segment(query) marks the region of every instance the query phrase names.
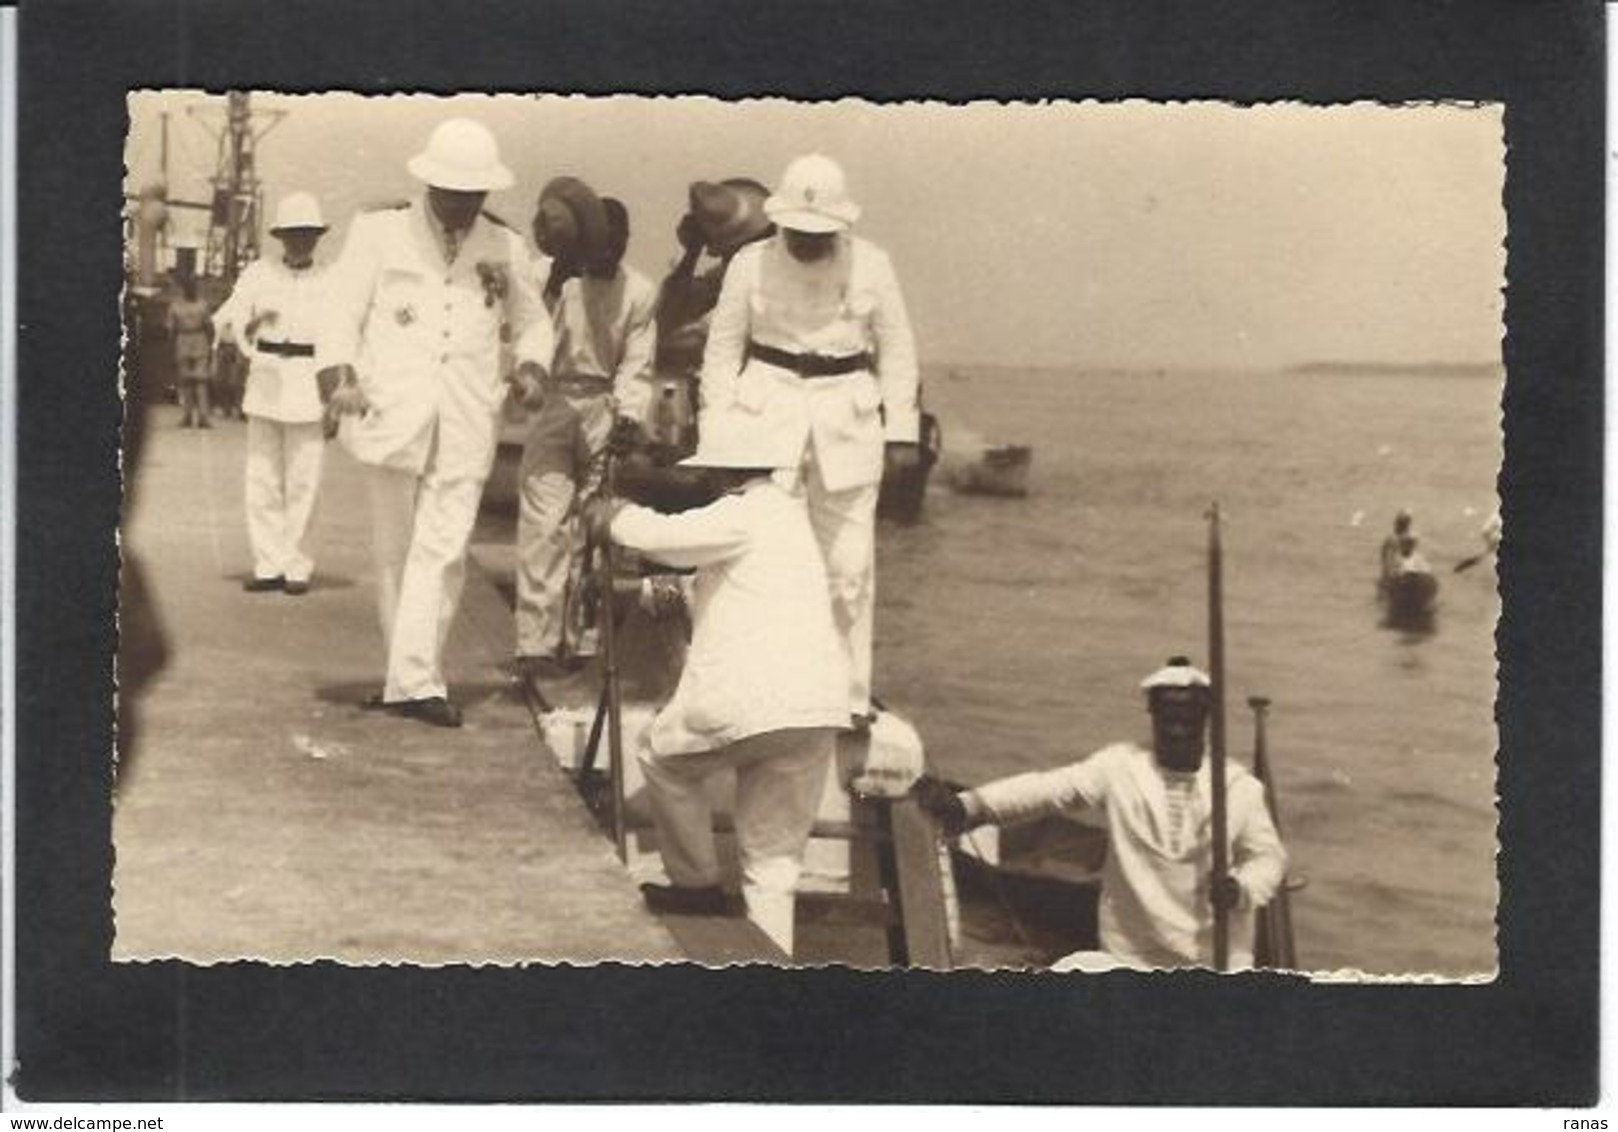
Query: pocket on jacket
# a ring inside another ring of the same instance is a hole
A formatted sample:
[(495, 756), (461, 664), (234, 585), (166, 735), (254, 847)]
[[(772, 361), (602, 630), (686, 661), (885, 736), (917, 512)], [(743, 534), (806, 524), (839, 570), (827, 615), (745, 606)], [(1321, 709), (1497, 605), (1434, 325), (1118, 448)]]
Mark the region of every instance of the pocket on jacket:
[(685, 709), (683, 723), (687, 730), (700, 735), (709, 735), (722, 732), (738, 724), (741, 714), (740, 706), (730, 688), (723, 672), (713, 670), (714, 666), (698, 663), (683, 676)]
[(735, 405), (752, 413), (761, 413), (770, 398), (771, 387), (774, 379), (766, 370), (757, 365), (745, 365), (737, 379)]
[(856, 379), (852, 399), (853, 406), (857, 414), (863, 417), (873, 414), (882, 406), (882, 395), (874, 377), (865, 376)]

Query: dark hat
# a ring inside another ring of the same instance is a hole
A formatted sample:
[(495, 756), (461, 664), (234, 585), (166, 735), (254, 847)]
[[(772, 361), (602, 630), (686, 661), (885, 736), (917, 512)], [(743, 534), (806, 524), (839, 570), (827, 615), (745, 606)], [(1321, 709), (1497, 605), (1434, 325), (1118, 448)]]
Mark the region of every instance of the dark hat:
[(607, 217), (599, 197), (586, 183), (574, 177), (564, 176), (551, 180), (541, 192), (534, 221), (535, 238), (540, 250), (553, 258), (578, 262), (599, 257), (607, 245)]
[(709, 253), (719, 256), (726, 255), (770, 232), (774, 226), (762, 209), (769, 192), (765, 186), (746, 178), (734, 178), (717, 183), (695, 181), (689, 188), (690, 214), (704, 237)]

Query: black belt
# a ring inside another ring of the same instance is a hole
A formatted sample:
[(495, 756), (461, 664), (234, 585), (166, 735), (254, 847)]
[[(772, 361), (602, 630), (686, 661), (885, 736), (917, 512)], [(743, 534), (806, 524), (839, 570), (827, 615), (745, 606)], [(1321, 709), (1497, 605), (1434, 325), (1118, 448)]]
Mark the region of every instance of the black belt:
[(750, 340), (748, 346), (749, 355), (768, 364), (792, 371), (802, 378), (812, 378), (836, 376), (871, 369), (872, 358), (869, 352), (840, 357), (812, 354), (798, 354), (768, 346)]
[(260, 353), (286, 357), (298, 357), (313, 358), (315, 354), (315, 348), (312, 344), (285, 342), (272, 342), (260, 340), (256, 346), (256, 350)]

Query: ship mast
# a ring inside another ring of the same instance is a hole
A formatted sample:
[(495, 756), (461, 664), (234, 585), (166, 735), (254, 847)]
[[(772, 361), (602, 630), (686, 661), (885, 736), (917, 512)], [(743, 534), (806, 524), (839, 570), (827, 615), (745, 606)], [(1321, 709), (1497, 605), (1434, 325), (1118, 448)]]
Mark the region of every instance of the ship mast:
[(218, 149), (217, 169), (211, 180), (212, 198), (203, 272), (233, 283), (243, 267), (259, 256), (263, 187), (256, 170), (257, 143), (285, 116), (286, 111), (254, 109), (248, 92), (228, 92), (224, 127), (215, 133)]

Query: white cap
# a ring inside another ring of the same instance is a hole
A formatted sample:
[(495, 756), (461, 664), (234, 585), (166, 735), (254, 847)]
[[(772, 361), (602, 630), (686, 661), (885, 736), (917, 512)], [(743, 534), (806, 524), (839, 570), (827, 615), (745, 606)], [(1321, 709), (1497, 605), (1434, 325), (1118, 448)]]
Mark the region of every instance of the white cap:
[(454, 191), (485, 192), (508, 188), (516, 182), (513, 173), (501, 162), (495, 137), (486, 127), (470, 119), (456, 118), (441, 123), (432, 133), (424, 150), (409, 160), (407, 167), (414, 176), (430, 186)]
[(775, 193), (766, 200), (764, 207), (766, 215), (781, 228), (812, 233), (828, 233), (846, 230), (860, 217), (860, 209), (848, 196), (844, 171), (834, 160), (819, 154), (810, 154), (796, 159), (789, 164)]
[(803, 456), (805, 439), (799, 430), (774, 426), (758, 414), (731, 409), (706, 413), (701, 417), (699, 446), (695, 453), (681, 462), (681, 466), (723, 468), (787, 469), (797, 467)]
[(1210, 687), (1212, 682), (1206, 673), (1192, 665), (1186, 657), (1175, 656), (1170, 658), (1165, 666), (1154, 672), (1142, 681), (1140, 687), (1148, 692), (1155, 688), (1166, 687)]
[(323, 231), (327, 229), (317, 198), (308, 192), (294, 192), (281, 199), (278, 204), (274, 221), (270, 229), (272, 235), (284, 230), (297, 229), (313, 229)]

